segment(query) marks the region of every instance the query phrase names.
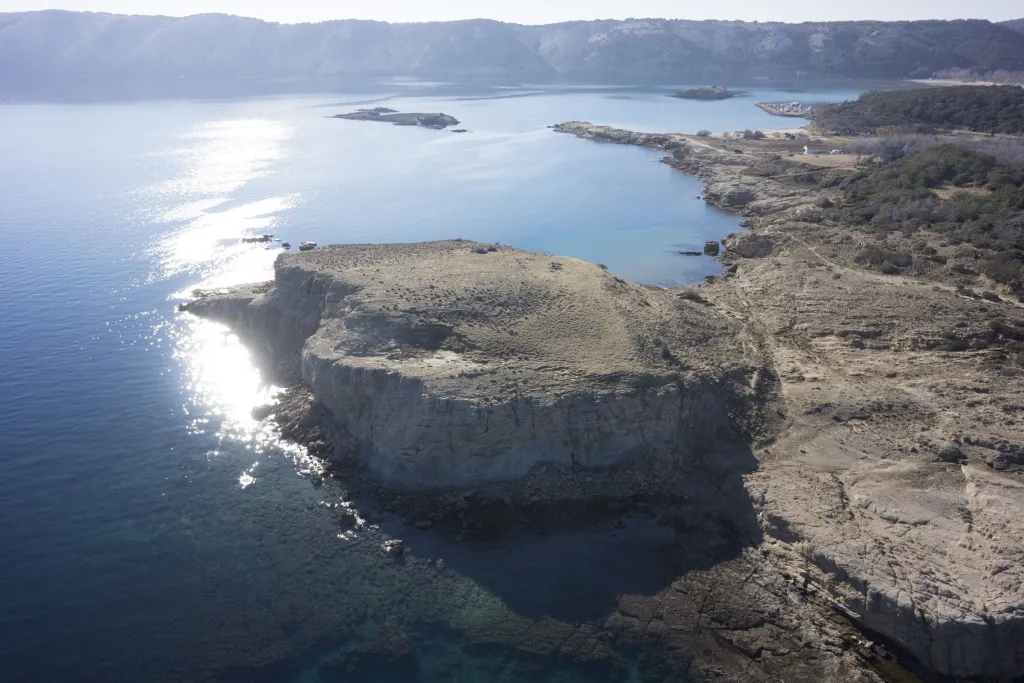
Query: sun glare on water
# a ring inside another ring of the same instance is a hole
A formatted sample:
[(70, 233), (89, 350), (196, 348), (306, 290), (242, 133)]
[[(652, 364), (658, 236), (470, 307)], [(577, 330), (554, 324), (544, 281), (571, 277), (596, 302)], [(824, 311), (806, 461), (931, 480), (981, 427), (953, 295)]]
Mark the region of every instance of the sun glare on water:
[[(185, 279), (184, 286), (170, 297), (172, 303), (189, 299), (194, 289), (215, 289), (273, 278), (272, 264), (280, 249), (276, 244), (244, 243), (241, 238), (273, 232), (281, 213), (295, 207), (301, 199), (294, 195), (259, 197), (244, 196), (250, 182), (273, 173), (273, 166), (287, 154), (286, 144), (294, 131), (284, 123), (262, 119), (234, 119), (204, 123), (180, 134), (174, 147), (161, 152), (178, 171), (174, 178), (157, 183), (149, 189), (150, 206), (159, 207), (149, 219), (170, 227), (155, 239), (147, 254), (155, 265), (150, 280)], [(295, 458), (305, 457), (298, 448), (280, 443), (271, 427), (252, 418), (253, 409), (271, 400), (281, 389), (266, 381), (238, 337), (222, 325), (183, 314), (173, 324), (174, 357), (184, 367), (184, 409), (190, 417), (193, 433), (212, 433), (219, 439), (241, 443), (256, 456), (271, 446), (283, 448)], [(256, 482), (257, 458), (239, 476), (239, 485), (244, 488)]]

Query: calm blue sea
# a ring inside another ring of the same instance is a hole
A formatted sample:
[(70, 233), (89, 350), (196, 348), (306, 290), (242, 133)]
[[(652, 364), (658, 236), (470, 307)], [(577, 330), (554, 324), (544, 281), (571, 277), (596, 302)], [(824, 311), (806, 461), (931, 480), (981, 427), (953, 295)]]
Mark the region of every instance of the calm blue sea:
[[(398, 566), (379, 551), (380, 531), (341, 534), (331, 487), (313, 488), (304, 454), (279, 443), (248, 414), (271, 393), (234, 337), (222, 328), (177, 314), (174, 307), (192, 288), (268, 279), (277, 250), (240, 242), (243, 236), (270, 233), (290, 242), (379, 242), (464, 237), (599, 261), (623, 277), (650, 284), (686, 283), (718, 271), (714, 260), (675, 255), (736, 230), (737, 220), (698, 201), (699, 183), (658, 163), (658, 153), (579, 140), (547, 130), (555, 122), (583, 120), (649, 131), (765, 129), (792, 126), (753, 107), (757, 100), (834, 100), (856, 96), (855, 89), (792, 93), (752, 88), (744, 98), (710, 104), (666, 98), (670, 89), (572, 88), (461, 89), (442, 84), (389, 82), (370, 92), (225, 100), (0, 105), (0, 652), (0, 681), (132, 681), (269, 680), (317, 682), (317, 658), (382, 626), (407, 634), (421, 656), (423, 681), (521, 681), (501, 653), (463, 648), (463, 637), (472, 628), (553, 619), (575, 623), (601, 621), (621, 593), (653, 593), (670, 581), (657, 557), (665, 532), (648, 527), (511, 540), (494, 547), (448, 546), (427, 534), (408, 535), (410, 561)], [(326, 115), (378, 104), (406, 111), (442, 111), (457, 116), (471, 132), (463, 134), (327, 119)], [(589, 681), (582, 673), (557, 668), (532, 676), (551, 681)]]

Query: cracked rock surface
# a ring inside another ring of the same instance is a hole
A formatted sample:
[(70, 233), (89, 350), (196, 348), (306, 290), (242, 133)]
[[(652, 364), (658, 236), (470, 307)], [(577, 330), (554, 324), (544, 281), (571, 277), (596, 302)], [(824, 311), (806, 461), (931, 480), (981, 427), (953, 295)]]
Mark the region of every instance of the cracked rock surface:
[(508, 247), (454, 240), (434, 243), (336, 246), (278, 257), (275, 282), (202, 297), (186, 307), (195, 313), (225, 321), (303, 379), (359, 443), (358, 453), (386, 485), (408, 489), (448, 488), (521, 478), (540, 465), (601, 469), (656, 452), (675, 462), (719, 442), (745, 439), (762, 428), (762, 415), (775, 399), (777, 382), (761, 353), (760, 341), (731, 319), (672, 290), (634, 285), (582, 260), (535, 254)]
[[(731, 272), (699, 290), (717, 309), (761, 333), (781, 381), (787, 422), (769, 447), (756, 450), (757, 469), (744, 478), (765, 536), (761, 546), (822, 605), (844, 614), (867, 633), (883, 638), (928, 674), (1011, 681), (1024, 675), (1024, 460), (1024, 369), (1013, 359), (1013, 342), (1024, 330), (1024, 308), (1009, 295), (985, 294), (993, 286), (970, 269), (948, 269), (945, 262), (958, 256), (957, 248), (925, 230), (908, 237), (893, 233), (881, 242), (855, 227), (805, 219), (812, 207), (843, 201), (836, 190), (820, 190), (817, 177), (845, 169), (823, 169), (786, 156), (785, 142), (708, 141), (693, 136), (642, 134), (574, 121), (554, 128), (586, 139), (633, 144), (672, 152), (664, 163), (700, 177), (708, 188), (750, 186), (758, 199), (741, 209), (752, 232), (729, 237), (724, 259)], [(873, 246), (904, 256), (899, 266), (880, 271), (858, 261), (858, 253)], [(942, 258), (911, 257), (925, 243)], [(707, 200), (722, 202), (713, 191)]]

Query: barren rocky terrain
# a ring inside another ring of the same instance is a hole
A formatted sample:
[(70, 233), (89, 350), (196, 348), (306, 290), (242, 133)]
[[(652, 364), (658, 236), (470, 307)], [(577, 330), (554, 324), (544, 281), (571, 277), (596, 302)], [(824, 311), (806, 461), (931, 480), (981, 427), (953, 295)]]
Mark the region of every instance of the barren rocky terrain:
[[(650, 652), (653, 681), (682, 676), (738, 681), (900, 681), (938, 678), (1012, 680), (1024, 674), (1024, 534), (1018, 525), (1024, 504), (1023, 371), (1006, 346), (1024, 327), (1024, 311), (1015, 298), (968, 267), (966, 252), (925, 233), (879, 236), (811, 218), (811, 211), (842, 198), (807, 178), (845, 168), (803, 165), (792, 139), (746, 141), (635, 133), (580, 122), (554, 127), (582, 138), (666, 150), (666, 164), (703, 178), (706, 200), (743, 214), (751, 230), (725, 239), (727, 273), (697, 288), (667, 289), (633, 286), (585, 262), (470, 242), (332, 247), (278, 259), (276, 282), (197, 298), (186, 309), (230, 323), (286, 375), (303, 378), (314, 394), (295, 392), (277, 411), (285, 432), (311, 445), (331, 463), (363, 462), (377, 481), (408, 487), (418, 482), (444, 491), (389, 499), (441, 533), (480, 534), (490, 525), (547, 525), (584, 513), (592, 517), (651, 516), (676, 530), (675, 582), (652, 595), (622, 595), (610, 616), (590, 626), (601, 642)], [(559, 652), (561, 622), (541, 622), (513, 635), (467, 632), (575, 661), (580, 652)], [(860, 259), (866, 247), (908, 256), (888, 270)]]
[(748, 336), (740, 325), (676, 291), (633, 285), (581, 260), (527, 253), (510, 247), (456, 240), (422, 244), (342, 245), (278, 257), (275, 285), (262, 294), (249, 289), (201, 297), (188, 309), (249, 328), (253, 336), (275, 345), (276, 357), (302, 361), (294, 370), (358, 441), (358, 454), (386, 484), (407, 489), (435, 489), (522, 478), (538, 465), (599, 468), (660, 449), (687, 450), (724, 439), (749, 440), (750, 432), (763, 429), (764, 413), (775, 399), (776, 379), (764, 362), (759, 340)]
[[(709, 199), (718, 200), (746, 190), (742, 209), (753, 231), (727, 239), (730, 272), (701, 289), (719, 312), (760, 330), (769, 343), (782, 386), (788, 421), (772, 445), (757, 450), (758, 470), (744, 477), (770, 548), (802, 558), (804, 581), (860, 626), (899, 645), (929, 671), (955, 677), (1016, 678), (1024, 671), (1024, 592), (1021, 587), (1024, 538), (1016, 522), (1024, 507), (1023, 371), (1000, 345), (1001, 329), (1024, 327), (1024, 309), (1012, 296), (963, 267), (964, 251), (927, 235), (878, 237), (843, 227), (801, 220), (823, 196), (793, 171), (766, 176), (759, 167), (786, 148), (759, 143), (709, 143), (676, 135), (664, 140), (583, 124), (568, 124), (559, 129), (588, 138), (677, 150), (666, 163), (699, 175), (709, 184)], [(933, 260), (918, 254), (901, 274), (887, 274), (856, 259), (866, 246), (911, 253), (924, 237), (945, 258)], [(688, 144), (681, 152), (674, 144), (681, 138)]]

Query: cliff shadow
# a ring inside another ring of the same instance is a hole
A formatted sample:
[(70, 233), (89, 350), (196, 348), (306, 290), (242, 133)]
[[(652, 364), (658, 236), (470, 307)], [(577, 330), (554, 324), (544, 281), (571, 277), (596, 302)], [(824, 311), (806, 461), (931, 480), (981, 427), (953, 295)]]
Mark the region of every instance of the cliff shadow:
[[(555, 505), (548, 510), (538, 504), (520, 514), (512, 507), (507, 513), (522, 522), (492, 534), (449, 534), (440, 524), (429, 530), (418, 530), (413, 520), (394, 517), (381, 522), (383, 530), (405, 541), (408, 554), (443, 562), (444, 570), (458, 572), (500, 597), (515, 613), (532, 619), (551, 618), (564, 621), (601, 620), (615, 610), (622, 595), (653, 596), (686, 572), (706, 570), (739, 556), (745, 548), (758, 545), (763, 538), (754, 507), (741, 476), (756, 469), (756, 460), (748, 447), (740, 446), (724, 452), (706, 454), (705, 458), (723, 460), (710, 468), (698, 467), (674, 495), (645, 495), (642, 491), (627, 499), (587, 498), (584, 511)], [(525, 523), (540, 516), (546, 524)]]

